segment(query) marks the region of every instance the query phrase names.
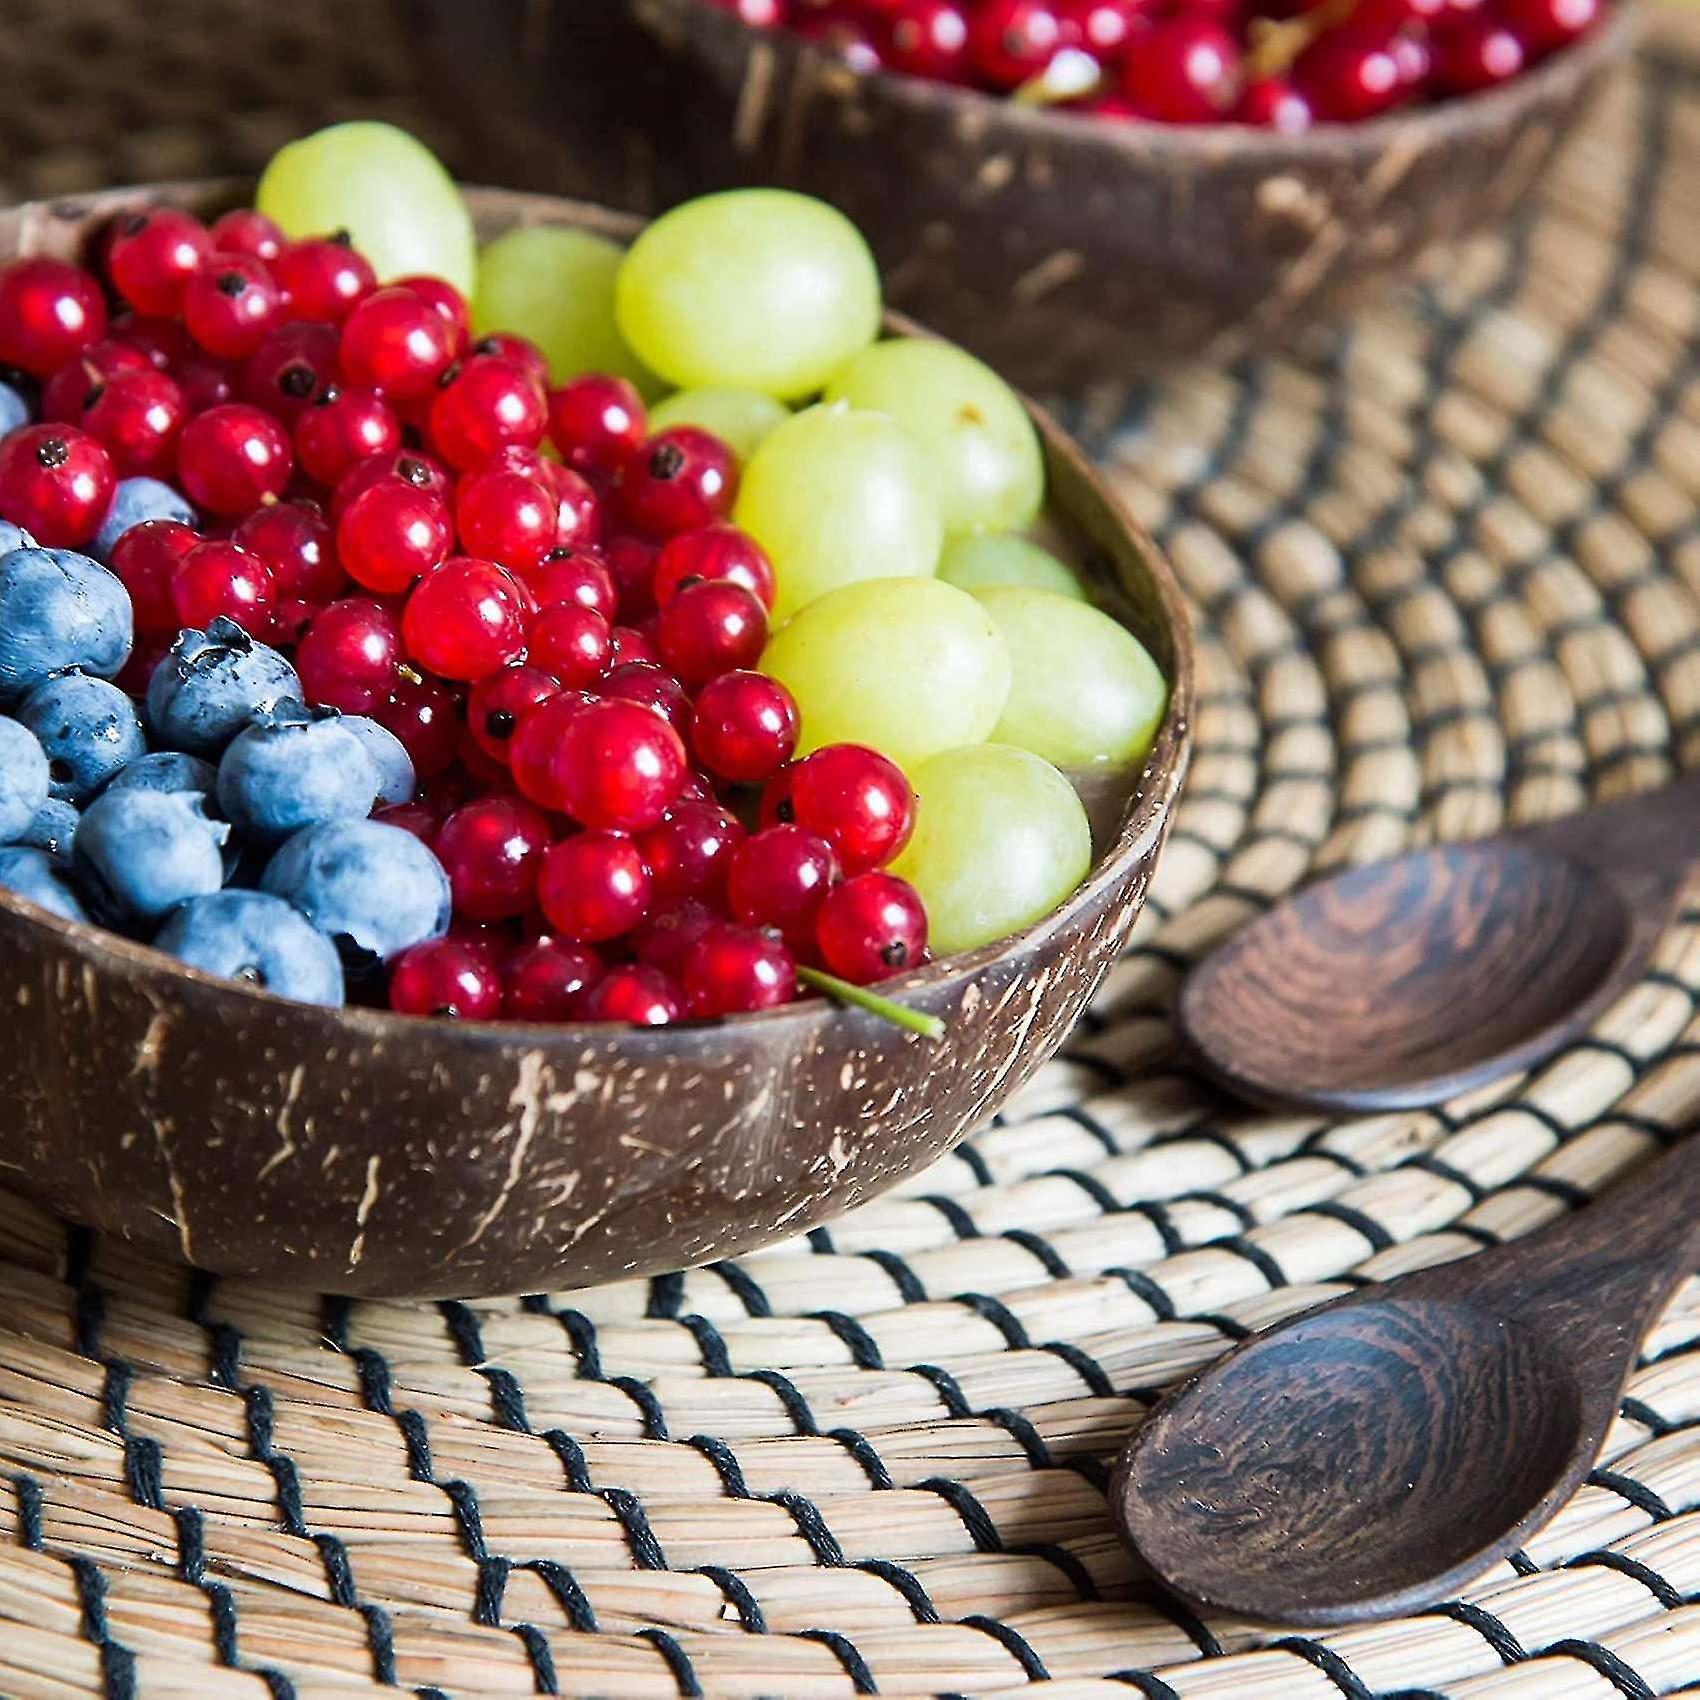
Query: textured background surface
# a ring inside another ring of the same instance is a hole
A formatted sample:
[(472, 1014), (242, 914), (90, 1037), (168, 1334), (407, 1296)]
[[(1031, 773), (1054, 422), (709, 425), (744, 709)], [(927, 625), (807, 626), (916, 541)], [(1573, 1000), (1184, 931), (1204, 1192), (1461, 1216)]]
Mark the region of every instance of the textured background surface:
[[(1544, 1535), (1459, 1602), (1402, 1622), (1310, 1638), (1189, 1617), (1148, 1595), (1109, 1532), (1103, 1466), (1156, 1390), (1254, 1327), (1362, 1280), (1526, 1232), (1581, 1202), (1700, 1112), (1700, 906), (1687, 909), (1648, 977), (1583, 1044), (1535, 1074), (1439, 1111), (1332, 1124), (1248, 1114), (1204, 1093), (1176, 1064), (1165, 1013), (1186, 962), (1312, 869), (1648, 786), (1700, 758), (1700, 68), (1668, 42), (1613, 96), (1528, 219), (1462, 257), (1435, 286), (1277, 360), (1196, 372), (1079, 417), (1170, 551), (1200, 611), (1204, 698), (1196, 772), (1137, 943), (1077, 1035), (1004, 1120), (900, 1194), (773, 1253), (666, 1280), (482, 1306), (349, 1305), (206, 1281), (66, 1231), (21, 1204), (0, 1208), (0, 1693), (329, 1697), (366, 1692), (848, 1695), (1002, 1691), (1046, 1679), (1060, 1696), (1633, 1700), (1700, 1685), (1700, 1285), (1683, 1291), (1650, 1341), (1598, 1472)], [(13, 0), (0, 38), (9, 193), (256, 163), (285, 132), (351, 108), (407, 116), (408, 40), (388, 8), (323, 4), (77, 8)], [(84, 29), (123, 37), (124, 63), (102, 63)]]

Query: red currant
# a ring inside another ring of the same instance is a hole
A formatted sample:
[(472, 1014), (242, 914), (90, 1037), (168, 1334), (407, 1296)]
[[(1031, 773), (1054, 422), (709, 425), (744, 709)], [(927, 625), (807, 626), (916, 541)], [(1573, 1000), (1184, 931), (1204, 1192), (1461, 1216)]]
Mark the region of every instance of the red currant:
[(459, 480), (455, 490), (455, 525), (463, 548), (518, 572), (535, 567), (556, 544), (557, 512), (553, 494), (540, 483), (518, 472), (499, 469), (468, 473)]
[(332, 495), (331, 518), (334, 525), (358, 496), (373, 485), (388, 480), (398, 480), (447, 504), (453, 491), (449, 475), (434, 458), (418, 450), (404, 449), (392, 454), (373, 455), (351, 467), (337, 483)]
[(659, 655), (645, 632), (630, 626), (618, 625), (612, 628), (612, 642), (611, 667), (642, 663), (659, 666)]
[(616, 586), (607, 566), (596, 556), (581, 549), (553, 548), (536, 566), (520, 569), (519, 573), (540, 609), (571, 603), (599, 613), (611, 625), (616, 616), (618, 603)]
[(673, 805), (661, 823), (641, 834), (638, 843), (653, 880), (655, 904), (670, 907), (690, 898), (718, 904), (723, 901), (732, 860), (746, 839), (744, 830), (734, 817), (716, 803), (682, 799)]
[(1235, 37), (1218, 23), (1203, 16), (1179, 15), (1163, 19), (1142, 35), (1128, 55), (1121, 72), (1122, 92), (1148, 117), (1175, 124), (1220, 123), (1236, 103), (1243, 55)]
[(479, 355), (495, 355), (521, 366), (547, 394), (549, 375), (547, 360), (537, 345), (526, 338), (509, 332), (488, 332), (473, 343), (472, 352)]
[(232, 540), (259, 557), (270, 569), (280, 597), (298, 598), (315, 603), (327, 603), (343, 589), (346, 581), (334, 549), (330, 524), (316, 505), (305, 501), (285, 501), (261, 507), (241, 522), (232, 532)]
[(510, 443), (534, 448), (542, 439), (547, 422), (547, 412), (541, 392), (526, 369), (499, 356), (475, 356), (450, 373), (431, 401), (427, 437), (437, 453), (452, 466), (463, 471), (476, 470)]
[(184, 627), (203, 628), (217, 616), (233, 619), (250, 635), (267, 636), (277, 595), (269, 570), (260, 559), (228, 541), (208, 540), (189, 551), (175, 569), (171, 582), (171, 595), (179, 623)]
[(1284, 77), (1275, 76), (1250, 82), (1243, 93), (1235, 115), (1240, 122), (1286, 134), (1299, 134), (1310, 128), (1313, 118), (1309, 103), (1305, 96)]
[(109, 566), (130, 594), (136, 631), (156, 636), (175, 632), (180, 628), (171, 595), (171, 580), (180, 561), (203, 540), (198, 533), (186, 525), (170, 520), (147, 520), (123, 532), (111, 551)]
[(312, 603), (297, 597), (280, 597), (273, 605), (270, 626), (270, 639), (273, 644), (288, 648), (296, 646), (322, 611), (323, 605)]
[(612, 376), (590, 375), (573, 379), (548, 395), (550, 437), (566, 464), (582, 472), (609, 477), (617, 475), (642, 447), (648, 434), (647, 413), (638, 390), (626, 380)]
[(182, 310), (187, 329), (198, 344), (217, 357), (240, 361), (252, 354), (284, 318), (284, 297), (265, 264), (243, 255), (215, 255), (197, 273), (184, 289)]
[(1059, 14), (1065, 33), (1072, 42), (1102, 62), (1115, 62), (1128, 50), (1146, 26), (1154, 8), (1150, 0), (1059, 0)]
[(377, 389), (393, 401), (405, 402), (426, 397), (452, 362), (454, 352), (449, 331), (438, 310), (412, 291), (388, 286), (362, 298), (343, 323), (340, 360), (349, 382)]
[(527, 718), (514, 738), (513, 771), (521, 790), (543, 806), (565, 814), (590, 830), (636, 832), (658, 824), (681, 790), (688, 767), (681, 739), (660, 716), (629, 701), (603, 700), (581, 707), (558, 698)]
[(371, 819), (409, 832), (429, 848), (434, 842), (439, 823), (438, 819), (427, 806), (418, 802), (382, 805), (374, 812)]
[(682, 991), (673, 977), (656, 968), (634, 964), (613, 967), (582, 996), (581, 1015), (586, 1021), (662, 1027), (682, 1019), (685, 1009)]
[(549, 474), (557, 505), (556, 547), (579, 548), (597, 546), (602, 536), (604, 523), (602, 499), (589, 481), (573, 470), (559, 463), (549, 461)]
[(859, 75), (868, 75), (880, 70), (884, 63), (881, 45), (869, 22), (847, 7), (845, 0), (834, 0), (825, 8), (800, 20), (795, 27), (795, 33)]
[(837, 859), (829, 843), (817, 834), (796, 825), (779, 825), (760, 831), (739, 846), (731, 860), (727, 893), (732, 914), (742, 923), (774, 927), (794, 943), (812, 943), (815, 915), (838, 874)]
[(702, 1019), (767, 1009), (792, 1002), (796, 994), (795, 959), (783, 943), (760, 930), (722, 925), (709, 930), (694, 946), (685, 960), (682, 982), (690, 1015)]
[(693, 900), (688, 900), (672, 908), (654, 913), (632, 935), (630, 945), (638, 961), (677, 977), (691, 950), (707, 931), (721, 923), (722, 918), (706, 904)]
[(816, 918), (815, 937), (826, 966), (833, 974), (857, 984), (867, 984), (920, 965), (926, 958), (928, 920), (919, 895), (906, 881), (886, 873), (867, 871), (827, 891)]
[(92, 538), (111, 502), (116, 479), (110, 454), (95, 438), (69, 425), (43, 424), (18, 428), (0, 442), (0, 516), (30, 532), (39, 543), (50, 548), (75, 548)]
[(710, 4), (730, 13), (749, 27), (768, 29), (780, 27), (789, 20), (788, 0), (709, 0)]
[(400, 632), (390, 611), (375, 601), (354, 597), (331, 603), (320, 612), (300, 641), (294, 662), (308, 700), (351, 714), (370, 715), (385, 704), (397, 684), (397, 670), (402, 657)]
[(270, 497), (278, 497), (287, 486), (294, 466), (287, 432), (270, 414), (248, 404), (226, 403), (199, 414), (186, 424), (179, 440), (178, 461), (180, 479), (187, 494), (202, 508), (219, 515), (243, 515)]
[(586, 946), (544, 936), (512, 953), (504, 968), (503, 1016), (512, 1021), (556, 1023), (576, 1019), (584, 995), (603, 974), (603, 966), (595, 952)]
[(499, 974), (484, 953), (453, 939), (445, 938), (414, 945), (396, 958), (390, 969), (389, 1007), (402, 1014), (472, 1021), (492, 1020), (501, 1012), (502, 990)]
[(782, 771), (764, 790), (761, 806), (761, 825), (796, 823), (816, 832), (833, 846), (846, 876), (885, 866), (904, 848), (914, 828), (915, 797), (901, 769), (877, 752), (857, 744), (828, 745)]
[(107, 324), (107, 307), (99, 285), (91, 274), (67, 262), (44, 257), (16, 258), (0, 268), (0, 363), (16, 366), (37, 377), (45, 377), (104, 336)]
[(467, 731), (486, 757), (504, 766), (509, 760), (509, 744), (522, 721), (533, 711), (561, 692), (561, 682), (540, 667), (526, 663), (515, 663), (490, 675), (473, 686), (467, 709)]
[(410, 593), (403, 615), (403, 638), (409, 656), (439, 677), (460, 681), (477, 681), (524, 656), (529, 599), (522, 585), (502, 567), (488, 560), (462, 556), (452, 557), (426, 575)]
[(1603, 13), (1602, 0), (1498, 0), (1497, 11), (1502, 22), (1522, 43), (1531, 57), (1539, 57), (1570, 44), (1594, 28)]
[(1346, 28), (1335, 28), (1317, 37), (1293, 62), (1292, 81), (1318, 120), (1358, 122), (1391, 109), (1407, 94), (1398, 62), (1387, 43)]
[(644, 618), (655, 610), (653, 591), (653, 575), (658, 556), (657, 546), (642, 539), (625, 534), (608, 538), (600, 550), (614, 577), (618, 589), (621, 615), (629, 621)]
[(450, 815), (440, 829), (433, 848), (448, 875), (456, 914), (486, 921), (518, 916), (532, 908), (539, 895), (539, 881), (551, 840), (549, 824), (539, 810), (519, 798), (498, 796), (471, 801)]
[(969, 15), (959, 0), (903, 0), (886, 29), (884, 44), (886, 61), (893, 69), (931, 80), (952, 83), (966, 82), (973, 76), (969, 56)]
[(1493, 18), (1477, 14), (1450, 25), (1436, 37), (1434, 72), (1438, 86), (1447, 91), (1461, 94), (1478, 92), (1509, 81), (1523, 70), (1526, 57), (1524, 47), (1517, 35)]
[(1012, 89), (1042, 74), (1067, 42), (1055, 0), (982, 0), (971, 17), (967, 51), (976, 72), (999, 89)]
[(271, 264), (274, 276), (287, 297), (289, 315), (295, 319), (342, 324), (355, 305), (376, 288), (376, 275), (368, 262), (351, 247), (345, 234), (336, 237), (309, 239), (286, 246)]
[(451, 284), (444, 279), (432, 275), (416, 274), (395, 279), (393, 287), (409, 289), (432, 307), (441, 317), (448, 332), (453, 353), (457, 358), (464, 352), (470, 339), (470, 313), (465, 297)]
[(42, 387), (38, 413), (41, 421), (80, 424), (84, 411), (92, 402), (99, 384), (123, 371), (151, 371), (155, 369), (146, 354), (134, 346), (114, 338), (107, 338), (92, 344), (54, 371)]
[(252, 208), (236, 208), (220, 216), (211, 226), (209, 233), (214, 249), (221, 253), (241, 253), (270, 264), (276, 260), (286, 246), (287, 238), (274, 220)]
[(652, 579), (652, 593), (658, 606), (665, 607), (680, 590), (698, 581), (727, 581), (743, 586), (771, 610), (777, 589), (772, 565), (759, 543), (731, 525), (715, 525), (672, 538), (656, 557)]
[(231, 401), (236, 393), (237, 370), (229, 364), (196, 348), (192, 348), (171, 366), (170, 375), (180, 386), (192, 417)]
[(406, 747), (420, 782), (436, 779), (452, 765), (458, 752), (459, 727), (455, 699), (445, 686), (435, 681), (410, 679), (403, 673), (386, 702), (372, 710), (372, 717), (394, 734)]
[(538, 885), (538, 902), (551, 927), (565, 939), (592, 944), (607, 941), (628, 933), (643, 920), (651, 900), (651, 875), (639, 846), (628, 836), (607, 832), (583, 832), (553, 845), (545, 857)]
[(119, 216), (106, 251), (107, 270), (117, 291), (138, 312), (172, 318), (182, 310), (186, 289), (212, 251), (212, 238), (200, 220), (177, 208), (160, 207)]
[(335, 328), (321, 323), (298, 322), (285, 324), (269, 334), (245, 361), (237, 381), (243, 399), (270, 412), (291, 425), (334, 384), (337, 369), (338, 339)]
[(658, 642), (663, 661), (687, 686), (698, 686), (726, 672), (754, 667), (767, 642), (767, 617), (760, 601), (741, 585), (723, 581), (707, 581), (687, 586), (662, 608), (659, 617)]
[(527, 645), (530, 661), (569, 688), (584, 688), (600, 678), (608, 667), (612, 652), (611, 630), (600, 614), (576, 604), (559, 604), (539, 612), (529, 623)]
[(620, 508), (629, 525), (648, 536), (664, 539), (712, 524), (729, 513), (739, 485), (736, 458), (723, 442), (694, 427), (681, 426), (656, 434), (623, 469), (620, 485)]
[(599, 694), (607, 698), (636, 702), (662, 716), (683, 739), (689, 729), (691, 717), (690, 699), (682, 685), (661, 667), (651, 662), (625, 661), (611, 668), (602, 679), (598, 688)]
[(175, 461), (177, 441), (189, 412), (181, 390), (172, 379), (150, 367), (120, 371), (103, 380), (90, 391), (81, 419), (82, 427), (107, 447), (117, 476), (168, 475)]
[(181, 325), (174, 320), (125, 312), (113, 318), (109, 328), (110, 339), (124, 344), (142, 353), (156, 369), (169, 371), (194, 349)]
[(792, 758), (800, 732), (800, 716), (796, 703), (783, 685), (759, 673), (740, 670), (726, 672), (709, 681), (699, 692), (690, 729), (690, 744), (699, 762), (720, 778), (741, 783), (766, 783)]
[(336, 553), (346, 573), (368, 589), (386, 594), (401, 592), (448, 559), (453, 546), (453, 532), (443, 503), (434, 495), (396, 478), (375, 483), (344, 509), (336, 530)]

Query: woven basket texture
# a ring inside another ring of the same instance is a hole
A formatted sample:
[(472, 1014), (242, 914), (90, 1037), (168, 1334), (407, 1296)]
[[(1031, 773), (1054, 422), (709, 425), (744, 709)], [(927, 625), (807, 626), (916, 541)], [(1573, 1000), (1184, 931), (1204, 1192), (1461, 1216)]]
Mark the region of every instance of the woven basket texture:
[[(0, 1694), (20, 1700), (578, 1694), (633, 1696), (995, 1693), (1046, 1682), (1059, 1700), (1141, 1693), (1156, 1700), (1613, 1700), (1700, 1689), (1700, 1284), (1683, 1291), (1650, 1339), (1597, 1472), (1546, 1532), (1458, 1601), (1403, 1621), (1306, 1637), (1189, 1615), (1152, 1594), (1110, 1532), (1105, 1466), (1157, 1391), (1256, 1328), (1358, 1284), (1529, 1232), (1581, 1203), (1700, 1114), (1700, 902), (1685, 910), (1647, 977), (1584, 1042), (1538, 1071), (1439, 1110), (1339, 1123), (1247, 1113), (1208, 1094), (1178, 1065), (1166, 1012), (1186, 964), (1312, 871), (1654, 785), (1700, 755), (1700, 45), (1667, 21), (1525, 217), (1399, 301), (1281, 356), (1093, 398), (1074, 418), (1171, 554), (1199, 610), (1203, 691), (1196, 770), (1136, 942), (1072, 1041), (1005, 1117), (902, 1192), (765, 1255), (649, 1282), (476, 1305), (347, 1304), (197, 1277), (0, 1200)], [(0, 34), (0, 189), (18, 196), (250, 166), (303, 126), (357, 110), (401, 118), (453, 148), (438, 115), (417, 110), (405, 14), (391, 5), (9, 0)]]

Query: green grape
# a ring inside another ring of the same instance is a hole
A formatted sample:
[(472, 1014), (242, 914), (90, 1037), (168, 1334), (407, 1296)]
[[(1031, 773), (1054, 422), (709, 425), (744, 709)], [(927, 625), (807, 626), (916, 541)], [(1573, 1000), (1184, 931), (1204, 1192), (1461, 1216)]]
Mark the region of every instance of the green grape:
[(650, 421), (653, 432), (687, 424), (708, 431), (732, 448), (740, 463), (747, 463), (761, 443), (791, 416), (788, 407), (756, 391), (727, 388), (704, 388), (677, 392), (651, 410)]
[(843, 363), (876, 338), (881, 314), (880, 284), (873, 256), (856, 226), (827, 203), (783, 190), (748, 189), (708, 196), (678, 207), (648, 227), (633, 246), (617, 280), (617, 312), (626, 340), (649, 365), (678, 388), (721, 386), (752, 388), (782, 400), (795, 400), (818, 391)]
[(947, 531), (952, 535), (1020, 529), (1037, 517), (1046, 491), (1044, 465), (1037, 431), (1018, 396), (995, 372), (967, 353), (946, 343), (917, 338), (882, 342), (863, 351), (832, 378), (824, 399), (888, 414), (910, 429), (936, 459)]
[(1000, 586), (1018, 586), (1049, 591), (1084, 602), (1086, 594), (1075, 572), (1047, 550), (1021, 536), (999, 532), (954, 538), (947, 543), (937, 572), (940, 578), (970, 592)]
[(1167, 707), (1167, 685), (1160, 670), (1138, 638), (1111, 617), (1085, 603), (1042, 590), (1005, 586), (974, 593), (1000, 629), (1011, 657), (1013, 686), (993, 735), (998, 741), (1029, 750), (1064, 768), (1136, 763), (1148, 752)]
[(986, 611), (969, 595), (928, 577), (871, 580), (846, 586), (811, 603), (772, 638), (761, 661), (762, 670), (786, 685), (798, 702), (802, 721), (801, 755), (828, 744), (847, 742), (871, 746), (909, 770), (941, 750), (983, 741), (996, 724), (1009, 690), (1010, 666), (1004, 643)]
[(407, 132), (382, 122), (358, 121), (333, 125), (283, 147), (272, 157), (261, 178), (254, 205), (296, 238), (348, 230), (355, 246), (372, 264), (381, 280), (422, 273), (443, 278), (469, 296), (473, 290), (475, 241), (471, 215), (458, 188), (431, 151)]
[(504, 329), (535, 341), (549, 362), (552, 380), (558, 384), (589, 371), (630, 378), (648, 399), (664, 388), (631, 351), (619, 333), (614, 311), (614, 284), (625, 254), (615, 243), (591, 233), (559, 227), (529, 227), (510, 230), (485, 247), (479, 257), (473, 320), (477, 334)]
[(744, 468), (734, 521), (761, 543), (774, 563), (777, 581), (776, 624), (821, 595), (858, 580), (934, 575), (944, 539), (933, 470), (922, 450), (902, 428), (887, 417), (838, 407), (813, 407), (775, 429)]
[(944, 751), (923, 764), (911, 777), (919, 799), (914, 837), (890, 869), (916, 887), (928, 912), (930, 945), (937, 956), (966, 951), (1008, 936), (1046, 915), (1078, 888), (1092, 864), (1091, 833), (1084, 807), (1068, 780), (1045, 760), (1027, 751), (996, 743)]

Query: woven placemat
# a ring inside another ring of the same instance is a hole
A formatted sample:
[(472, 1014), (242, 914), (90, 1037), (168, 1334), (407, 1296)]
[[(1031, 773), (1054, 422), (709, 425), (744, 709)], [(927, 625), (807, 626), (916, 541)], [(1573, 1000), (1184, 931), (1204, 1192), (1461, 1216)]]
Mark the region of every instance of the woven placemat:
[[(1185, 1614), (1146, 1590), (1109, 1530), (1104, 1466), (1156, 1391), (1253, 1329), (1361, 1282), (1525, 1233), (1586, 1199), (1700, 1113), (1700, 905), (1686, 909), (1646, 980), (1587, 1041), (1536, 1073), (1441, 1110), (1336, 1124), (1249, 1114), (1206, 1094), (1176, 1063), (1166, 1012), (1185, 964), (1310, 871), (1648, 786), (1700, 757), (1700, 47), (1666, 27), (1521, 224), (1459, 257), (1426, 291), (1278, 358), (1096, 398), (1077, 415), (1171, 554), (1199, 608), (1203, 692), (1195, 773), (1135, 945), (1071, 1043), (1002, 1120), (902, 1192), (769, 1254), (645, 1283), (481, 1305), (346, 1304), (196, 1277), (0, 1200), (0, 1693), (8, 1697), (416, 1694), (813, 1695), (994, 1692), (1049, 1680), (1058, 1696), (1610, 1700), (1700, 1686), (1700, 1285), (1689, 1285), (1652, 1336), (1598, 1471), (1542, 1536), (1458, 1602), (1399, 1622), (1303, 1638)], [(302, 124), (355, 109), (432, 127), (414, 102), (400, 7), (9, 0), (0, 39), (3, 187), (26, 194), (250, 164)]]

